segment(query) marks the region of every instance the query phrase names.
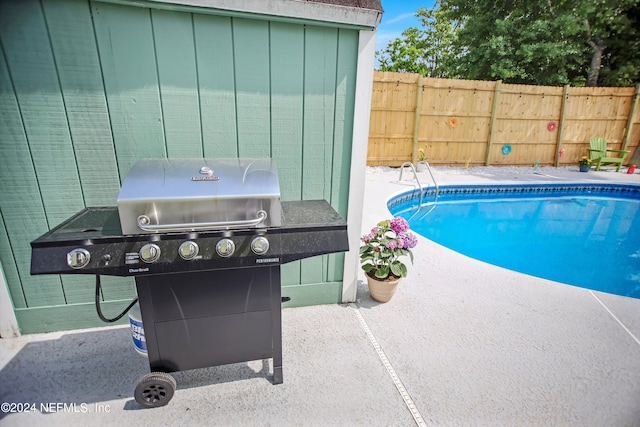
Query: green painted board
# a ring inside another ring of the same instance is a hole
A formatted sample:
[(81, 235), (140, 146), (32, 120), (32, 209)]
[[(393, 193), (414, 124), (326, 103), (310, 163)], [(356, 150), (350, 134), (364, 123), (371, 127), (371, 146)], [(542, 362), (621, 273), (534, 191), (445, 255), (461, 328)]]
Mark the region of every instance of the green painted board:
[(155, 40), (158, 74), (162, 107), (162, 112), (168, 157), (179, 158), (197, 158), (203, 156), (202, 139), (198, 90), (198, 78), (196, 66), (194, 38), (194, 33), (191, 14), (159, 10), (152, 10), (153, 33)]
[(87, 3), (74, 0), (45, 0), (43, 4), (66, 112), (85, 204), (89, 206), (115, 205), (120, 186), (120, 179), (117, 168), (115, 153), (101, 71), (89, 7)]
[(282, 201), (301, 200), (302, 196), (302, 166), (303, 152), (302, 137), (303, 115), (304, 65), (304, 28), (299, 25), (276, 23), (271, 23), (270, 27), (271, 85), (271, 124), (272, 156), (277, 164)]
[(92, 9), (94, 24), (109, 112), (120, 177), (124, 177), (138, 160), (149, 157), (166, 157), (166, 149), (164, 137), (157, 68), (150, 9), (93, 2)]
[[(110, 127), (102, 77), (90, 12), (88, 5), (77, 1), (50, 1), (44, 1), (43, 6), (55, 59), (66, 110), (82, 187), (82, 192), (87, 206), (115, 205), (120, 187), (120, 180), (117, 168), (114, 145)], [(64, 290), (65, 301), (70, 304), (94, 301), (95, 287), (93, 276), (61, 276)], [(120, 295), (119, 289), (109, 288), (110, 292), (115, 292)]]
[(65, 300), (66, 304), (71, 304), (84, 303), (94, 301), (95, 295), (95, 277), (90, 275), (61, 275), (60, 278), (62, 281)]
[[(352, 147), (356, 79), (357, 71), (358, 35), (357, 31), (339, 30), (338, 37), (338, 52), (336, 70), (336, 91), (334, 133), (332, 167), (330, 172), (331, 180), (331, 192), (329, 198), (331, 204), (343, 218), (347, 219)], [(327, 280), (332, 281), (342, 280), (344, 272), (344, 254), (335, 254), (328, 257), (328, 263)]]
[[(29, 243), (48, 230), (41, 199), (35, 180), (26, 142), (17, 138), (11, 138), (12, 131), (20, 131), (5, 113), (5, 94), (0, 88), (0, 115), (2, 119), (0, 126), (0, 179), (3, 185), (0, 195), (0, 209), (6, 233), (2, 233), (2, 251), (0, 255), (15, 306), (22, 306), (24, 302), (28, 306), (48, 305), (52, 302), (64, 303), (62, 284), (58, 276), (30, 276), (31, 249)], [(29, 170), (33, 172), (30, 176), (24, 173)], [(16, 271), (17, 275), (11, 273)]]
[(304, 145), (303, 166), (303, 192), (302, 196), (304, 200), (324, 199), (328, 192), (327, 186), (329, 178), (326, 173), (331, 167), (331, 163), (326, 161), (332, 157), (336, 61), (337, 51), (337, 30), (328, 28), (308, 27), (305, 33), (305, 56), (304, 119), (303, 141)]
[(281, 284), (284, 286), (295, 285), (299, 285), (301, 282), (301, 266), (300, 261), (294, 261), (289, 263), (281, 265)]
[[(279, 181), (282, 200), (302, 200), (302, 149), (304, 62), (304, 30), (303, 26), (278, 23), (270, 23), (271, 84), (271, 127), (272, 155), (278, 168)], [(296, 261), (282, 266), (281, 280), (283, 285), (300, 285), (300, 275), (301, 261)]]
[[(16, 309), (15, 312), (20, 328), (22, 334), (40, 333), (84, 328), (101, 327), (112, 325), (125, 325), (129, 321), (126, 315), (118, 321), (113, 323), (106, 323), (99, 319), (95, 307), (95, 303), (86, 303), (82, 304), (75, 304), (37, 308)], [(100, 306), (105, 316), (109, 317), (113, 317), (120, 313), (132, 301), (126, 300), (106, 302)]]
[[(6, 233), (6, 240), (2, 244), (4, 248), (10, 248), (11, 254), (4, 251), (0, 254), (15, 306), (35, 306), (53, 303), (64, 304), (64, 298), (60, 278), (55, 276), (33, 278), (29, 275), (30, 265), (30, 249), (29, 242), (48, 230), (49, 226), (38, 185), (39, 176), (35, 172), (28, 142), (13, 85), (9, 68), (5, 62), (5, 58), (19, 57), (20, 45), (28, 34), (18, 28), (27, 25), (24, 20), (30, 21), (31, 4), (0, 2), (0, 44), (3, 48), (0, 60), (0, 178), (2, 185), (0, 193), (0, 208)], [(14, 268), (19, 276), (10, 275)], [(11, 54), (7, 54), (6, 48), (11, 49)]]
[(238, 151), (239, 157), (271, 157), (270, 122), (269, 39), (269, 23), (265, 21), (252, 21), (244, 19), (236, 19), (232, 21), (234, 52), (235, 84), (238, 138)]
[[(7, 11), (8, 17), (3, 11), (0, 23), (0, 35), (13, 86), (16, 92), (23, 126), (29, 145), (29, 150), (35, 170), (49, 225), (56, 225), (84, 207), (75, 159), (54, 59), (52, 54), (46, 25), (39, 2), (33, 0), (20, 2), (11, 2), (3, 7), (15, 9)], [(17, 16), (14, 22), (11, 16)]]
[[(29, 150), (37, 175), (40, 194), (43, 201), (49, 226), (54, 226), (71, 216), (84, 207), (84, 190), (80, 185), (80, 178), (68, 120), (69, 110), (73, 111), (73, 106), (68, 106), (62, 96), (61, 75), (65, 72), (58, 67), (58, 63), (68, 66), (63, 58), (55, 58), (50, 35), (63, 33), (63, 37), (74, 37), (63, 30), (55, 18), (58, 11), (57, 6), (50, 10), (51, 23), (47, 22), (46, 11), (37, 4), (22, 3), (22, 7), (29, 8), (30, 19), (25, 28), (29, 28), (30, 37), (21, 41), (21, 31), (11, 33), (8, 37), (8, 56), (11, 66), (12, 81), (17, 94), (22, 120), (29, 143)], [(79, 286), (71, 277), (61, 277), (64, 301), (68, 303), (83, 301), (93, 293), (90, 288)], [(32, 292), (40, 294), (44, 291), (47, 296), (53, 291), (57, 294), (57, 283), (53, 282), (49, 291), (27, 284), (32, 281), (30, 277), (26, 284), (28, 295)], [(50, 304), (52, 301), (38, 302), (29, 296), (29, 306)], [(23, 55), (19, 49), (25, 49), (38, 54), (33, 57)], [(57, 40), (61, 46), (65, 41)], [(82, 116), (88, 116), (85, 110)]]
[[(305, 60), (304, 113), (302, 179), (302, 198), (306, 200), (321, 199), (329, 200), (331, 160), (333, 153), (333, 129), (335, 98), (335, 82), (337, 47), (337, 30), (331, 28), (307, 27), (305, 33)], [(327, 266), (327, 256), (321, 256), (301, 261), (301, 282), (305, 284), (322, 282), (326, 280)]]
[(281, 291), (282, 295), (291, 298), (289, 302), (283, 303), (283, 308), (306, 306), (324, 304), (333, 304), (340, 303), (342, 299), (342, 282), (326, 282), (322, 283), (307, 284), (298, 286), (283, 286)]
[(326, 281), (326, 279), (328, 260), (328, 255), (323, 255), (301, 260), (301, 284), (308, 284)]
[(354, 31), (340, 30), (338, 39), (339, 43), (336, 77), (336, 89), (334, 141), (332, 164), (330, 201), (332, 205), (342, 217), (346, 218), (348, 211), (349, 186), (351, 162), (353, 131), (356, 77), (357, 71), (358, 33)]
[(4, 272), (7, 287), (14, 307), (21, 308), (26, 308), (26, 300), (22, 288), (18, 272), (13, 255), (4, 223), (1, 208), (0, 210), (0, 267)]
[[(134, 299), (137, 295), (135, 284), (135, 279), (132, 277), (122, 277), (107, 276), (101, 277), (102, 293), (103, 301), (107, 301), (107, 302), (120, 300), (124, 298), (129, 299)], [(95, 290), (95, 283), (92, 279), (93, 286)]]
[(234, 158), (238, 156), (236, 117), (235, 81), (233, 55), (233, 39), (231, 23), (231, 18), (200, 15), (194, 15), (193, 20), (197, 62), (203, 147), (205, 157)]

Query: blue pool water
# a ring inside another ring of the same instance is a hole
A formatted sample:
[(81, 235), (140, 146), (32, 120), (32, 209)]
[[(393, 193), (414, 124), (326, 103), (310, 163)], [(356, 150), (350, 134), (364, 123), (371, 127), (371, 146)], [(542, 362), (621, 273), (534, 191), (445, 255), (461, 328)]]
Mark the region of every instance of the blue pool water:
[[(389, 200), (388, 205), (394, 216), (402, 216), (408, 220), (413, 231), (429, 239), (463, 254), (486, 262), (520, 272), (568, 284), (640, 299), (640, 186), (626, 185), (540, 184), (536, 185), (511, 185), (453, 186), (441, 187), (438, 201), (434, 209), (427, 214), (429, 202), (417, 214), (414, 208), (420, 199), (417, 190), (404, 193)], [(423, 196), (423, 203), (433, 199), (433, 188)]]

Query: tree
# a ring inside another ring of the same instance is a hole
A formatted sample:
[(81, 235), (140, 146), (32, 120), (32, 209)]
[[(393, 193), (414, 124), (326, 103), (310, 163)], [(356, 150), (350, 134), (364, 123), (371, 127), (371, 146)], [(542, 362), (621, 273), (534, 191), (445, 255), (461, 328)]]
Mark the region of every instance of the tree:
[(402, 37), (394, 40), (389, 43), (384, 51), (377, 51), (376, 54), (380, 63), (380, 71), (386, 71), (416, 73), (428, 76), (435, 77), (431, 71), (429, 60), (425, 52), (427, 43), (424, 39), (424, 31), (414, 27), (410, 27), (402, 33)]
[(457, 45), (466, 47), (465, 54), (459, 58), (460, 73), (466, 78), (485, 80), (502, 80), (509, 83), (548, 85), (560, 85), (583, 82), (586, 69), (585, 57), (589, 47), (579, 40), (584, 32), (581, 23), (575, 16), (569, 1), (558, 1), (550, 0), (546, 2), (523, 0), (500, 1), (488, 0), (442, 0), (442, 6), (450, 10), (450, 16), (459, 20), (464, 20), (464, 26), (458, 34)]
[(584, 26), (587, 30), (587, 42), (593, 50), (590, 73), (587, 85), (595, 85), (599, 83), (606, 86), (630, 86), (640, 82), (640, 0), (620, 0), (613, 3), (601, 0), (587, 4), (588, 8), (585, 14)]
[(456, 77), (452, 66), (456, 53), (453, 44), (456, 38), (456, 34), (459, 29), (459, 23), (446, 19), (446, 10), (438, 7), (439, 1), (436, 2), (435, 8), (430, 10), (422, 8), (416, 11), (416, 16), (421, 19), (422, 28), (411, 27), (404, 31), (401, 37), (391, 41), (383, 51), (376, 51), (381, 71), (389, 71), (419, 73), (425, 76), (451, 78)]
[(612, 86), (632, 85), (640, 81), (640, 0), (438, 0), (433, 10), (420, 9), (417, 13), (421, 18), (422, 28), (406, 30), (402, 37), (391, 42), (383, 52), (377, 52), (383, 70), (417, 72), (426, 76), (490, 80), (502, 80), (509, 83), (548, 85), (560, 85), (571, 84), (576, 86), (604, 84)]

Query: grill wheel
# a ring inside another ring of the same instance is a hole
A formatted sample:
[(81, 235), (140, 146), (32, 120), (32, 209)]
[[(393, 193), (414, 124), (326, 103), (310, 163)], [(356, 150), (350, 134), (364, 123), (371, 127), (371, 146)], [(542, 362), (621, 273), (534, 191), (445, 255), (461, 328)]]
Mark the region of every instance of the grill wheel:
[(135, 389), (134, 394), (135, 399), (138, 404), (145, 408), (153, 408), (166, 405), (172, 398), (177, 386), (175, 379), (169, 374), (161, 372), (153, 372), (144, 376), (139, 382)]

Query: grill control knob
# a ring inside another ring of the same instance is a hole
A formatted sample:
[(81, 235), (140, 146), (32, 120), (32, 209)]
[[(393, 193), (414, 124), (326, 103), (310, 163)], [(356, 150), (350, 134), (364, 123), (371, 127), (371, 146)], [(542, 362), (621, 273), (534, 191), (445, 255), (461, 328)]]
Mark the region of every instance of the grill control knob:
[(151, 243), (146, 244), (140, 249), (139, 254), (140, 259), (146, 263), (152, 263), (158, 260), (160, 256), (161, 251), (158, 245)]
[(199, 247), (195, 242), (191, 241), (187, 241), (182, 243), (179, 247), (178, 251), (181, 258), (185, 260), (192, 260), (198, 255), (199, 251)]
[(258, 255), (263, 255), (268, 251), (269, 247), (269, 242), (266, 238), (262, 236), (258, 236), (253, 239), (251, 243), (251, 248), (254, 253)]
[(90, 259), (90, 253), (86, 249), (80, 248), (76, 248), (78, 249), (74, 249), (67, 254), (67, 262), (68, 266), (74, 269), (80, 269), (84, 267), (89, 263)]
[(231, 239), (225, 238), (219, 241), (216, 246), (216, 251), (220, 257), (229, 257), (233, 254), (235, 250), (235, 244)]

